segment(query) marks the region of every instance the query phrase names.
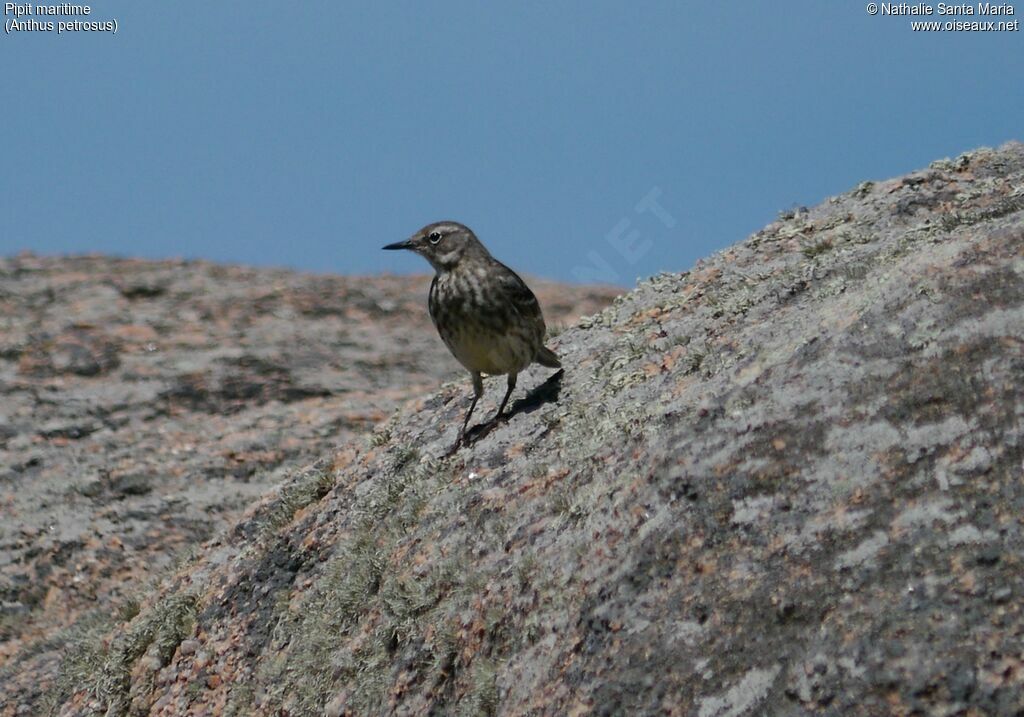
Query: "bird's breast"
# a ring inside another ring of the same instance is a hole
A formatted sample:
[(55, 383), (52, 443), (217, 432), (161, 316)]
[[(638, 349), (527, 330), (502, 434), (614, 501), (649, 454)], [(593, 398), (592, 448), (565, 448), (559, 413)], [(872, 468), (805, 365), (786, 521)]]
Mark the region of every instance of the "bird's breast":
[(493, 375), (519, 372), (532, 362), (543, 336), (538, 334), (534, 323), (521, 321), (516, 309), (501, 292), (489, 285), (485, 278), (474, 272), (448, 272), (437, 276), (432, 284), (428, 302), (431, 317), (443, 341), (458, 361), (469, 370)]

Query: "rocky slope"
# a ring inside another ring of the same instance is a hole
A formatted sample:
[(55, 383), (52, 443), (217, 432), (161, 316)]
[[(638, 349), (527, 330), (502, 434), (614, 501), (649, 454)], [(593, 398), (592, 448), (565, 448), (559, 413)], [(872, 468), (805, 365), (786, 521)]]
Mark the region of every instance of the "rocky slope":
[[(342, 278), (184, 262), (142, 262), (97, 257), (47, 258), (24, 255), (0, 260), (0, 715), (41, 713), (44, 693), (54, 682), (67, 641), (96, 618), (130, 608), (147, 587), (197, 545), (234, 524), (244, 507), (314, 457), (364, 434), (403, 403), (461, 375), (425, 318), (426, 277)], [(557, 326), (607, 305), (617, 291), (534, 281), (551, 323)]]
[[(909, 715), (1014, 715), (1024, 711), (1022, 635), (1024, 456), (1020, 383), (1024, 362), (1024, 145), (1012, 144), (943, 161), (905, 177), (862, 185), (813, 209), (794, 212), (684, 274), (662, 274), (556, 337), (564, 375), (535, 370), (519, 382), (534, 389), (513, 403), (513, 417), (459, 450), (450, 451), (468, 395), (462, 383), (428, 394), (374, 430), (297, 471), (120, 616), (96, 615), (64, 638), (67, 650), (48, 700), (61, 715), (663, 714), (720, 717), (754, 714)], [(495, 409), (501, 380), (493, 380), (482, 413)]]

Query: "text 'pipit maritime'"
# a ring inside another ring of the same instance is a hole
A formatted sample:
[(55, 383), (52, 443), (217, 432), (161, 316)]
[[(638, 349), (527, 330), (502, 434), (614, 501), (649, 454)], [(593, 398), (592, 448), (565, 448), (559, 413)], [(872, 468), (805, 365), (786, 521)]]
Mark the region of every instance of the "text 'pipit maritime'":
[(533, 293), (516, 273), (493, 257), (469, 228), (459, 223), (446, 221), (427, 225), (407, 240), (384, 246), (386, 250), (409, 249), (426, 258), (437, 272), (429, 289), (428, 306), (430, 315), (443, 341), (458, 361), (472, 374), (474, 396), (459, 435), (460, 441), (464, 435), (474, 408), (484, 392), (482, 375), (507, 375), (507, 391), (492, 422), (500, 418), (516, 384), (517, 374), (535, 362), (547, 367), (561, 368), (558, 356), (543, 345), (546, 327), (538, 301)]

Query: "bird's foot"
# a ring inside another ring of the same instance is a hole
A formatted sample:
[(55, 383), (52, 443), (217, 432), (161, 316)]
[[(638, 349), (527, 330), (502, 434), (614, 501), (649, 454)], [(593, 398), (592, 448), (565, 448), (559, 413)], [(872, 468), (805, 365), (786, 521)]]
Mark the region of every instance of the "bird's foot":
[(500, 424), (507, 423), (511, 416), (511, 412), (505, 412), (497, 414), (487, 422), (474, 425), (460, 432), (455, 441), (444, 456), (448, 457), (452, 455), (459, 449), (464, 446), (470, 446), (474, 444), (485, 437)]
[(443, 455), (442, 458), (449, 458), (461, 448), (463, 444), (463, 436), (464, 435), (460, 434), (455, 441)]

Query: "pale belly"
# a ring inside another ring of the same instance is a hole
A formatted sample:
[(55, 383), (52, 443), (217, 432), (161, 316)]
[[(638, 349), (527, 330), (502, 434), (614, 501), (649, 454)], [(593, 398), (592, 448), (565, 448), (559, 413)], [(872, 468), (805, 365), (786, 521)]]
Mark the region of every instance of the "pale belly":
[(532, 308), (539, 314), (535, 317), (524, 318), (522, 310), (514, 306), (515, 295), (506, 293), (507, 288), (500, 282), (488, 284), (485, 275), (452, 272), (435, 276), (428, 301), (431, 317), (442, 339), (456, 359), (469, 371), (495, 375), (519, 373), (532, 363), (543, 341), (544, 326), (535, 302)]
[(455, 332), (442, 332), (442, 338), (457, 360), (470, 371), (496, 375), (520, 372), (532, 363), (537, 349), (529, 338), (512, 333), (500, 334), (487, 331), (469, 329)]

